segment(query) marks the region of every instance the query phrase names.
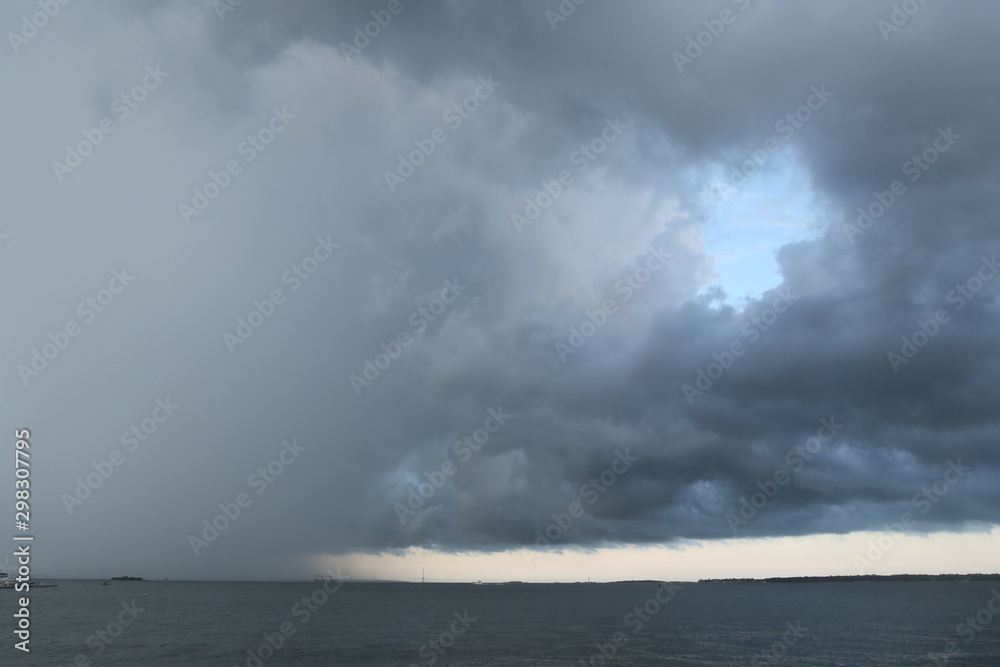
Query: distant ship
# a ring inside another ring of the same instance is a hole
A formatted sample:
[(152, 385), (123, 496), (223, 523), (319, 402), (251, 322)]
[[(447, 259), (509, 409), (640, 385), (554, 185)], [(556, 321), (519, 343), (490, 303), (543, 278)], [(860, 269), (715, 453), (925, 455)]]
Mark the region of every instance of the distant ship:
[(122, 576), (118, 577), (111, 577), (111, 580), (132, 581), (143, 581), (143, 577)]

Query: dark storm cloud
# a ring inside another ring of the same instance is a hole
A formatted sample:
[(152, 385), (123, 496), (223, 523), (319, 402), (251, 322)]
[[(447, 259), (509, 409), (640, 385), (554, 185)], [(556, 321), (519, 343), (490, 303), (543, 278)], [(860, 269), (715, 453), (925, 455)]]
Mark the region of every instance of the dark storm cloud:
[[(574, 501), (586, 511), (559, 540), (561, 547), (733, 536), (728, 516), (780, 470), (791, 478), (737, 534), (777, 536), (879, 528), (913, 506), (913, 497), (959, 459), (972, 470), (921, 518), (920, 530), (977, 528), (998, 522), (996, 281), (967, 298), (960, 293), (995, 253), (997, 155), (994, 6), (923, 6), (885, 40), (877, 22), (892, 14), (892, 4), (722, 3), (584, 3), (553, 29), (545, 15), (560, 3), (407, 3), (357, 53), (343, 50), (388, 3), (247, 2), (219, 15), (211, 3), (105, 4), (107, 27), (72, 4), (5, 67), (33, 96), (4, 124), (23, 170), (6, 173), (16, 193), (1, 252), (7, 284), (28, 283), (2, 303), (20, 322), (4, 354), (14, 404), (7, 421), (29, 420), (62, 458), (38, 484), (59, 545), (86, 544), (78, 563), (53, 558), (52, 567), (83, 572), (99, 568), (105, 545), (133, 544), (122, 534), (141, 535), (151, 551), (135, 557), (169, 571), (238, 576), (276, 566), (284, 558), (423, 545), (449, 550), (526, 545)], [(832, 95), (784, 140), (810, 183), (822, 233), (777, 251), (783, 283), (739, 312), (706, 287), (715, 269), (698, 236), (712, 209), (699, 197), (709, 164), (739, 165), (821, 86)], [(56, 183), (49, 166), (151, 64), (172, 74), (65, 183)], [(16, 370), (124, 263), (137, 280), (27, 388)], [(61, 498), (168, 394), (182, 407), (71, 515)], [(294, 438), (306, 448), (201, 555), (194, 558), (187, 541)], [(177, 211), (267, 125), (276, 107), (296, 117), (187, 225)], [(231, 354), (221, 338), (277, 288), (287, 299)], [(520, 234), (510, 220), (566, 169), (575, 180)], [(438, 127), (448, 138), (391, 192), (384, 176)], [(725, 9), (734, 19), (679, 73), (675, 57)], [(449, 460), (447, 479), (404, 523), (396, 507)], [(327, 238), (341, 246), (293, 291), (285, 276)], [(444, 116), (490, 76), (500, 85), (456, 126)], [(933, 325), (936, 311), (945, 311), (927, 345), (894, 369), (888, 354)], [(616, 122), (628, 127), (591, 160), (578, 151)], [(638, 459), (590, 502), (603, 474), (625, 450)], [(477, 451), (471, 445), (492, 409), (511, 415)], [(891, 194), (893, 203), (862, 229), (856, 212)], [(841, 424), (832, 437), (794, 456), (823, 425), (822, 419)], [(60, 58), (81, 58), (79, 81), (58, 73)], [(651, 248), (670, 255), (665, 265), (641, 275)], [(570, 332), (602, 322), (577, 350)], [(6, 12), (4, 26), (17, 25), (26, 6)], [(574, 348), (562, 362), (556, 343)]]

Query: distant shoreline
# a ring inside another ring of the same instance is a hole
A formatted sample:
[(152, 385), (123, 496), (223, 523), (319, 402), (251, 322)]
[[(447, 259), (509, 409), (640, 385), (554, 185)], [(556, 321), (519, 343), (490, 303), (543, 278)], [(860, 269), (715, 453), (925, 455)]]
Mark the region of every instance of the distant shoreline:
[(775, 577), (758, 579), (750, 578), (699, 579), (697, 583), (799, 583), (822, 582), (861, 582), (880, 581), (927, 582), (939, 581), (952, 582), (979, 582), (1000, 581), (1000, 574), (978, 574), (941, 574), (937, 575), (919, 574), (873, 575), (841, 575), (819, 576)]
[[(857, 582), (1000, 582), (1000, 573), (976, 573), (968, 574), (829, 575), (751, 578), (712, 578), (693, 580), (648, 580), (582, 581), (541, 581), (537, 582), (523, 581), (483, 582), (483, 585), (559, 585), (598, 584), (673, 583), (809, 583), (823, 582), (832, 583)], [(165, 582), (183, 584), (187, 583), (204, 584), (212, 583), (281, 584), (314, 584), (323, 582), (304, 580), (247, 580), (171, 579), (167, 580), (134, 578), (117, 578), (113, 581), (126, 581), (156, 584)], [(420, 581), (357, 579), (342, 579), (339, 584), (420, 584)], [(108, 581), (100, 578), (46, 577), (46, 581)], [(424, 585), (478, 585), (471, 581), (429, 581)]]

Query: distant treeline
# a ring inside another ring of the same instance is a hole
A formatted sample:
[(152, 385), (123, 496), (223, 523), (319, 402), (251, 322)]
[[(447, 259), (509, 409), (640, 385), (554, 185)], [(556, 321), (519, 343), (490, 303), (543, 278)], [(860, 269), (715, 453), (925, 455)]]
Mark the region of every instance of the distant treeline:
[(788, 582), (792, 583), (803, 582), (870, 582), (874, 581), (883, 582), (893, 581), (916, 582), (941, 581), (946, 582), (975, 582), (1000, 581), (1000, 574), (991, 574), (978, 573), (974, 574), (940, 574), (936, 575), (916, 574), (876, 575), (842, 575), (820, 576), (774, 577), (760, 579), (750, 578), (700, 579), (698, 583), (767, 583)]

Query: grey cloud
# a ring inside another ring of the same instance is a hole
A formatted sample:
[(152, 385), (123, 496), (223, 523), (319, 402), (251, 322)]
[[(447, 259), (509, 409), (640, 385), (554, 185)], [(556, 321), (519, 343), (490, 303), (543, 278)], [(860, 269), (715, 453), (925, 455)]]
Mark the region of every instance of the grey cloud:
[[(692, 5), (586, 2), (553, 32), (543, 13), (559, 3), (410, 3), (348, 64), (340, 49), (380, 3), (246, 2), (220, 18), (200, 2), (70, 4), (23, 49), (0, 64), (19, 90), (4, 124), (10, 206), (0, 225), (4, 312), (9, 320), (3, 355), (10, 401), (1, 409), (7, 425), (32, 428), (37, 449), (36, 507), (52, 571), (92, 575), (144, 566), (171, 576), (257, 576), (310, 555), (424, 546), (493, 550), (527, 544), (627, 447), (639, 458), (558, 541), (566, 547), (732, 537), (726, 518), (832, 415), (845, 426), (742, 531), (741, 536), (799, 535), (879, 528), (913, 506), (912, 498), (958, 457), (973, 470), (921, 519), (919, 529), (979, 530), (998, 521), (996, 284), (989, 282), (959, 309), (952, 292), (995, 252), (996, 116), (994, 6), (975, 2), (958, 11), (929, 3), (886, 41), (876, 26), (891, 4), (727, 3)], [(782, 283), (740, 312), (708, 286), (716, 267), (697, 239), (710, 214), (696, 175), (762, 145), (819, 84), (835, 93), (788, 141), (822, 212), (820, 233), (776, 252)], [(308, 448), (202, 556), (194, 559), (186, 540), (293, 436)], [(159, 62), (172, 75), (60, 184), (50, 166), (106, 114), (111, 100)], [(183, 406), (71, 516), (61, 500), (165, 394)], [(514, 415), (404, 526), (392, 508), (498, 405)], [(16, 370), (78, 314), (75, 307), (125, 265), (137, 278), (25, 387)], [(631, 124), (529, 228), (518, 234), (509, 220), (590, 141), (617, 115)], [(490, 74), (503, 84), (393, 193), (383, 175), (444, 121), (442, 114)], [(682, 73), (671, 56), (727, 6), (737, 19)], [(609, 297), (621, 306), (563, 365), (554, 347)], [(188, 225), (177, 209), (232, 159), (243, 169)], [(940, 308), (951, 318), (897, 373), (886, 357)], [(230, 354), (222, 337), (276, 288), (287, 299)], [(627, 300), (615, 288), (652, 246), (671, 254), (670, 262)], [(907, 188), (852, 244), (843, 227), (898, 178)], [(403, 331), (414, 338), (359, 396), (349, 380)], [(286, 106), (297, 118), (251, 162), (237, 148)], [(296, 289), (281, 277), (328, 235), (341, 247)], [(913, 182), (903, 166), (949, 126), (961, 137)], [(736, 341), (746, 350), (692, 403), (683, 390)], [(469, 289), (421, 328), (410, 315), (430, 306), (447, 279)], [(744, 327), (779, 299), (779, 289), (799, 298), (752, 342)], [(5, 8), (0, 23), (16, 27), (31, 3)]]

